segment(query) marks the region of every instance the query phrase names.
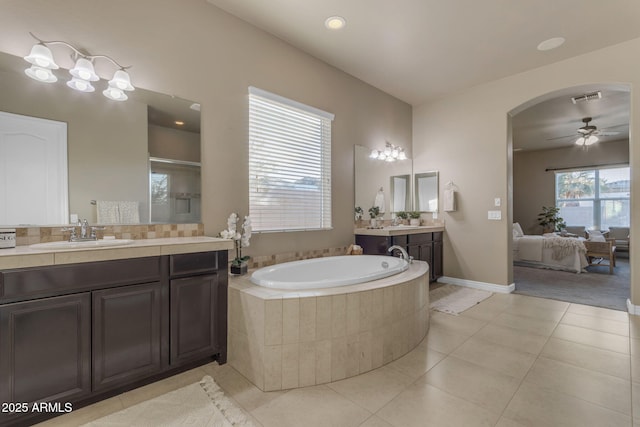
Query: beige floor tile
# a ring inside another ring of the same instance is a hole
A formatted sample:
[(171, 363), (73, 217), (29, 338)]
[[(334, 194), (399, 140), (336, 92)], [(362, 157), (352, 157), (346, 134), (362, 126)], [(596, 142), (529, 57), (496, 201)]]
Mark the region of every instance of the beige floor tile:
[(424, 341), (428, 347), (441, 353), (447, 354), (453, 351), (469, 338), (469, 335), (465, 335), (453, 332), (445, 328), (439, 327), (434, 327), (432, 324)]
[(516, 308), (535, 308), (542, 311), (565, 312), (571, 304), (566, 302), (522, 295), (512, 294), (513, 297), (509, 305), (510, 310)]
[(79, 409), (75, 409), (71, 412), (55, 418), (48, 420), (37, 425), (41, 427), (73, 427), (82, 425), (120, 410), (124, 409), (122, 402), (118, 396), (113, 397)]
[(571, 304), (567, 311), (567, 312), (572, 313), (593, 316), (600, 317), (612, 320), (628, 322), (631, 316), (625, 311), (613, 310), (605, 308), (591, 306), (587, 305), (575, 304)]
[(353, 402), (373, 413), (377, 411), (390, 401), (415, 380), (393, 369), (384, 366), (370, 372), (347, 379), (327, 384), (327, 386)]
[(532, 367), (525, 379), (525, 383), (533, 384), (541, 388), (549, 389), (591, 402), (598, 405), (631, 416), (631, 392), (628, 380), (624, 380), (619, 378), (542, 357), (540, 357)]
[(570, 364), (576, 366), (614, 376), (627, 380), (631, 379), (630, 364), (630, 356), (623, 354), (591, 346), (555, 338), (550, 338), (541, 352), (541, 356)]
[(631, 391), (632, 397), (632, 413), (635, 421), (640, 422), (640, 383), (632, 383)]
[(504, 311), (508, 304), (508, 301), (495, 297), (500, 294), (494, 294), (494, 295), (469, 309), (466, 310), (459, 315), (462, 317), (467, 317), (489, 322)]
[(532, 303), (521, 302), (509, 305), (505, 310), (505, 312), (520, 316), (543, 320), (558, 322), (564, 315), (566, 311), (557, 309), (548, 308), (545, 306), (538, 303)]
[(538, 387), (530, 383), (525, 382), (521, 386), (503, 413), (503, 417), (513, 420), (525, 426), (547, 427), (551, 426), (576, 427), (594, 426), (603, 427), (608, 426), (613, 427), (630, 426), (631, 418), (626, 415), (550, 389)]
[(430, 328), (442, 328), (455, 333), (462, 335), (472, 336), (474, 334), (486, 324), (486, 322), (461, 316), (452, 315), (439, 312), (431, 311), (430, 316)]
[(252, 411), (252, 415), (265, 427), (334, 426), (358, 426), (372, 415), (372, 414), (329, 388), (323, 385), (291, 390), (268, 403)]
[(558, 323), (556, 320), (545, 320), (513, 314), (508, 312), (504, 312), (495, 318), (491, 323), (494, 324), (508, 327), (530, 333), (547, 337), (551, 335)]
[(536, 359), (535, 355), (473, 337), (472, 337), (453, 352), (452, 355), (458, 358), (520, 379), (524, 377)]
[(631, 337), (638, 339), (640, 339), (640, 316), (634, 315), (630, 315), (629, 317), (628, 315), (629, 321), (629, 333)]
[(463, 399), (456, 397), (422, 381), (420, 381), (411, 386), (375, 414), (395, 427), (464, 426), (493, 427), (499, 418), (499, 414), (492, 412)]
[(617, 352), (625, 354), (629, 354), (629, 338), (618, 335), (608, 333), (580, 327), (569, 325), (559, 324), (555, 330), (552, 336), (557, 338), (592, 346), (603, 349)]
[(604, 317), (580, 314), (569, 312), (568, 311), (559, 323), (576, 326), (624, 336), (629, 336), (629, 322), (625, 321), (613, 320)]
[(286, 393), (286, 391), (276, 391), (264, 392), (259, 389), (243, 376), (234, 369), (232, 368), (216, 372), (218, 375), (212, 376), (218, 385), (222, 388), (226, 395), (232, 398), (247, 411), (250, 412), (257, 408), (266, 404)]
[(526, 427), (526, 426), (515, 421), (504, 417), (501, 417), (495, 427)]
[(493, 324), (489, 324), (479, 331), (474, 337), (480, 339), (512, 348), (516, 350), (534, 354), (538, 354), (542, 349), (548, 338), (543, 336), (533, 334), (507, 327)]
[(428, 372), (423, 379), (418, 379), (418, 383), (424, 381), (448, 393), (473, 403), (495, 413), (501, 413), (504, 409), (516, 391), (520, 383), (520, 379), (462, 360), (452, 356), (448, 356)]
[(440, 361), (446, 357), (446, 354), (437, 351), (427, 346), (427, 341), (426, 338), (423, 342), (410, 352), (404, 356), (386, 365), (390, 368), (398, 371), (410, 377), (415, 380), (426, 373), (430, 369)]
[(382, 419), (375, 415), (373, 415), (360, 425), (360, 427), (393, 427), (391, 424)]

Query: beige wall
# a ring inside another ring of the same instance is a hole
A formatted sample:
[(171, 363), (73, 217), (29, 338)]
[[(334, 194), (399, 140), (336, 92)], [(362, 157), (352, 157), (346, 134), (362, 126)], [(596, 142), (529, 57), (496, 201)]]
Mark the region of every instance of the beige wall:
[[(459, 93), (414, 109), (414, 168), (440, 170), (440, 182), (454, 181), (459, 190), (459, 211), (441, 214), (446, 223), (446, 234), (444, 260), (444, 272), (446, 276), (508, 286), (513, 281), (510, 252), (512, 211), (512, 197), (511, 193), (508, 113), (530, 100), (567, 87), (597, 83), (627, 83), (634, 87), (640, 86), (640, 60), (634, 53), (640, 50), (640, 39), (631, 41), (465, 90)], [(635, 147), (633, 137), (630, 144), (630, 163), (632, 171), (632, 235), (640, 235), (640, 211), (638, 204), (640, 192), (640, 151)], [(640, 122), (634, 115), (640, 100), (640, 90), (631, 90), (631, 135), (640, 133)], [(502, 221), (487, 221), (487, 211), (495, 209), (493, 205), (495, 196), (503, 199)], [(632, 303), (640, 305), (640, 275), (632, 268)], [(636, 240), (631, 241), (631, 265), (640, 265)]]
[[(412, 111), (410, 106), (360, 81), (221, 11), (203, 0), (166, 0), (112, 1), (106, 5), (80, 0), (3, 0), (0, 18), (0, 50), (22, 56), (28, 53), (33, 41), (28, 34), (29, 30), (46, 39), (62, 39), (113, 57), (125, 65), (132, 65), (130, 72), (134, 85), (200, 102), (202, 110), (203, 219), (206, 235), (215, 235), (226, 226), (226, 218), (232, 210), (246, 216), (248, 209), (247, 143), (247, 87), (252, 85), (335, 114), (332, 136), (333, 229), (328, 231), (262, 234), (253, 237), (249, 254), (266, 254), (343, 246), (353, 242), (353, 144), (383, 146), (385, 139), (407, 147), (412, 141)], [(107, 77), (114, 69), (101, 63), (95, 67)]]
[(193, 162), (200, 162), (200, 143), (201, 135), (198, 133), (185, 131), (154, 125), (149, 125), (148, 130), (148, 137), (149, 155), (152, 157)]
[[(576, 146), (550, 150), (525, 151), (513, 153), (513, 221), (520, 223), (526, 234), (538, 234), (542, 233), (542, 227), (538, 225), (537, 216), (541, 210), (542, 206), (555, 206), (555, 175), (553, 171), (545, 171), (545, 169), (562, 168), (572, 168), (597, 165), (606, 165), (627, 164), (629, 160), (629, 140), (622, 140), (592, 145), (586, 149)], [(580, 224), (567, 224), (571, 225), (582, 225)]]
[(147, 108), (145, 104), (131, 102), (114, 104), (101, 95), (80, 93), (67, 88), (61, 84), (43, 84), (13, 72), (0, 72), (0, 111), (43, 118), (67, 123), (68, 145), (68, 168), (69, 212), (92, 223), (96, 222), (96, 208), (90, 204), (90, 200), (128, 200), (141, 202), (141, 213), (147, 212), (148, 200)]

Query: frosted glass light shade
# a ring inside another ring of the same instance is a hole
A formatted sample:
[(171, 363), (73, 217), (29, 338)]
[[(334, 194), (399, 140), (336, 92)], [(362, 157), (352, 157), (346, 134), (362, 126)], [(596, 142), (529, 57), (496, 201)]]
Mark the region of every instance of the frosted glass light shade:
[(79, 78), (74, 77), (71, 80), (66, 83), (68, 87), (81, 92), (94, 92), (95, 88), (93, 87), (89, 81)]
[(116, 87), (111, 87), (111, 86), (102, 92), (104, 96), (112, 100), (117, 101), (125, 101), (129, 98), (128, 97), (122, 90)]
[(35, 44), (32, 48), (30, 54), (24, 57), (26, 61), (38, 67), (50, 69), (58, 69), (59, 67), (55, 62), (53, 58), (52, 54), (49, 48), (44, 45), (40, 44)]
[(124, 70), (119, 70), (115, 72), (113, 78), (109, 82), (109, 86), (119, 89), (122, 91), (133, 91), (135, 88), (131, 85), (130, 78), (129, 74)]
[(93, 64), (85, 58), (79, 58), (76, 62), (75, 66), (69, 71), (72, 76), (76, 78), (88, 81), (97, 81), (100, 79), (95, 72)]
[(38, 81), (48, 83), (53, 83), (57, 81), (57, 77), (52, 73), (51, 69), (39, 67), (33, 64), (31, 67), (25, 70), (25, 74), (31, 78)]

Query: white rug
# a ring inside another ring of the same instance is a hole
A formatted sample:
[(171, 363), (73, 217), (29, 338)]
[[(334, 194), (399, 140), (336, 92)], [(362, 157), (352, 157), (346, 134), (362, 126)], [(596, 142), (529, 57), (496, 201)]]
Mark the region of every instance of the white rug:
[(254, 425), (244, 412), (233, 403), (223, 392), (210, 376), (205, 376), (200, 382), (176, 390), (109, 415), (84, 425), (93, 427), (156, 426), (230, 427), (235, 426), (250, 427)]
[(457, 315), (474, 306), (492, 295), (492, 292), (447, 284), (443, 286), (430, 291), (430, 309), (450, 314)]

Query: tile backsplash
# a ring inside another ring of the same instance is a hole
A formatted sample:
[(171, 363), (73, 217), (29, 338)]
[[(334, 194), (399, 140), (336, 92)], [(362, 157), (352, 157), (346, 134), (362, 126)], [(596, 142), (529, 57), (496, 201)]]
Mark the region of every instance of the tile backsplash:
[[(97, 230), (98, 239), (104, 236), (114, 236), (118, 239), (147, 239), (177, 237), (191, 237), (204, 235), (204, 224), (136, 224), (134, 225), (106, 225), (104, 230)], [(17, 246), (58, 241), (68, 240), (69, 236), (69, 231), (62, 231), (63, 226), (47, 227), (16, 227), (16, 242)]]
[[(249, 269), (259, 268), (286, 262), (307, 259), (331, 256), (345, 255), (348, 248), (348, 246), (339, 247), (322, 249), (305, 251), (288, 252), (270, 255), (252, 256), (249, 262)], [(235, 255), (231, 250), (229, 253), (230, 261)]]

